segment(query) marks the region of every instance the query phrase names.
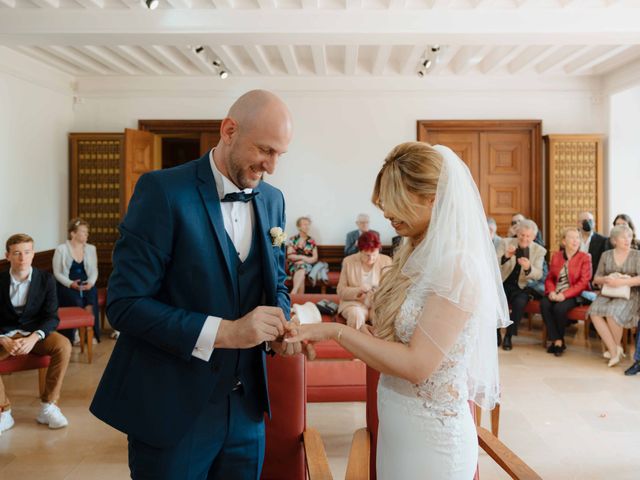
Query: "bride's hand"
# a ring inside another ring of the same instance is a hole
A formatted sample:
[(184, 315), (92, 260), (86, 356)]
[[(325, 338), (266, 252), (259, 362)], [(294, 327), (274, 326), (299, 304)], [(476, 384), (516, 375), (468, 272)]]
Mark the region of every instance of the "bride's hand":
[(318, 323), (314, 324), (307, 324), (299, 326), (292, 332), (292, 335), (285, 338), (285, 342), (290, 342), (315, 343), (336, 338), (339, 332), (339, 328), (347, 328), (342, 325), (339, 326), (334, 323)]

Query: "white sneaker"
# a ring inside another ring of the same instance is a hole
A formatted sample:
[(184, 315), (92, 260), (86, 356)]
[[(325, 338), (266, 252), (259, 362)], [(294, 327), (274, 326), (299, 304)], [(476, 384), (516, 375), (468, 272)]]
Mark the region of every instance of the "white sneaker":
[(118, 340), (117, 339), (119, 338), (120, 332), (115, 330), (111, 333), (110, 338)]
[(58, 406), (52, 403), (42, 403), (41, 411), (40, 412), (36, 419), (38, 423), (44, 424), (48, 425), (50, 429), (56, 429), (65, 427), (68, 425), (68, 421), (64, 415), (63, 415)]
[(8, 430), (14, 426), (15, 422), (11, 414), (11, 410), (7, 410), (0, 413), (0, 433), (4, 431)]
[(75, 346), (79, 346), (80, 344), (80, 338), (78, 330), (76, 328), (74, 335), (73, 345)]

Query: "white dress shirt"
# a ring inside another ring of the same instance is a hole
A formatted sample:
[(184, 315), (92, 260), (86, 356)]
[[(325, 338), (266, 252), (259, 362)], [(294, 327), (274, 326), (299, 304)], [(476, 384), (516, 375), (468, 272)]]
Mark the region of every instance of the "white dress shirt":
[[(251, 246), (253, 227), (255, 220), (255, 216), (252, 202), (220, 202), (225, 229), (236, 249), (236, 253), (242, 262), (247, 259)], [(208, 362), (214, 350), (213, 346), (221, 320), (222, 318), (209, 315), (204, 324), (193, 351), (191, 355)], [(224, 196), (230, 193), (243, 191), (247, 193), (252, 193), (252, 189), (241, 190), (230, 180), (221, 173), (216, 166), (213, 157), (213, 149), (210, 153), (210, 163), (219, 199), (223, 200)]]
[[(21, 281), (15, 278), (12, 272), (10, 270), (10, 284), (9, 291), (11, 303), (15, 307), (23, 307), (26, 305), (31, 282), (32, 280), (33, 268), (29, 267), (29, 276), (25, 280)], [(3, 336), (12, 337), (18, 334), (25, 336), (29, 336), (32, 332), (16, 329), (1, 335)], [(46, 337), (42, 330), (37, 330), (36, 332), (42, 340)]]

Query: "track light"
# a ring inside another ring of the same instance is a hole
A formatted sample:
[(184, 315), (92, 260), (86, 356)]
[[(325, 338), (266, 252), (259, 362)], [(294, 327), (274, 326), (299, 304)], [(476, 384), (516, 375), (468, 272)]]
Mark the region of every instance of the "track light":
[(153, 10), (154, 10), (158, 7), (159, 3), (159, 0), (145, 0), (145, 3), (148, 9)]
[(218, 68), (220, 68), (222, 65), (221, 61), (216, 59), (212, 61), (212, 65)]
[(195, 53), (198, 54), (202, 53), (204, 51), (204, 47), (200, 45), (195, 47), (194, 50)]
[(420, 69), (417, 73), (419, 77), (424, 77), (426, 73), (426, 71), (425, 70)]
[(430, 59), (425, 59), (422, 63), (422, 64), (425, 69), (429, 69), (432, 64), (432, 60)]
[(226, 79), (228, 76), (229, 75), (227, 71), (223, 70), (222, 69), (219, 73), (219, 77), (222, 79)]
[(440, 50), (440, 45), (432, 45), (431, 47), (431, 51), (435, 53), (439, 52)]

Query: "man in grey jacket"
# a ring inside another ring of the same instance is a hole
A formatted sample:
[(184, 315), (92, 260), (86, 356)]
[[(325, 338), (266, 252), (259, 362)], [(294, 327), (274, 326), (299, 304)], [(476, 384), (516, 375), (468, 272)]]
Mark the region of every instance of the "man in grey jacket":
[[(355, 222), (358, 228), (348, 233), (346, 238), (344, 252), (345, 257), (354, 254), (358, 252), (357, 242), (361, 234), (369, 231), (369, 226), (370, 222), (369, 215), (361, 213), (358, 216)], [(378, 234), (378, 231), (370, 230), (375, 233)]]

